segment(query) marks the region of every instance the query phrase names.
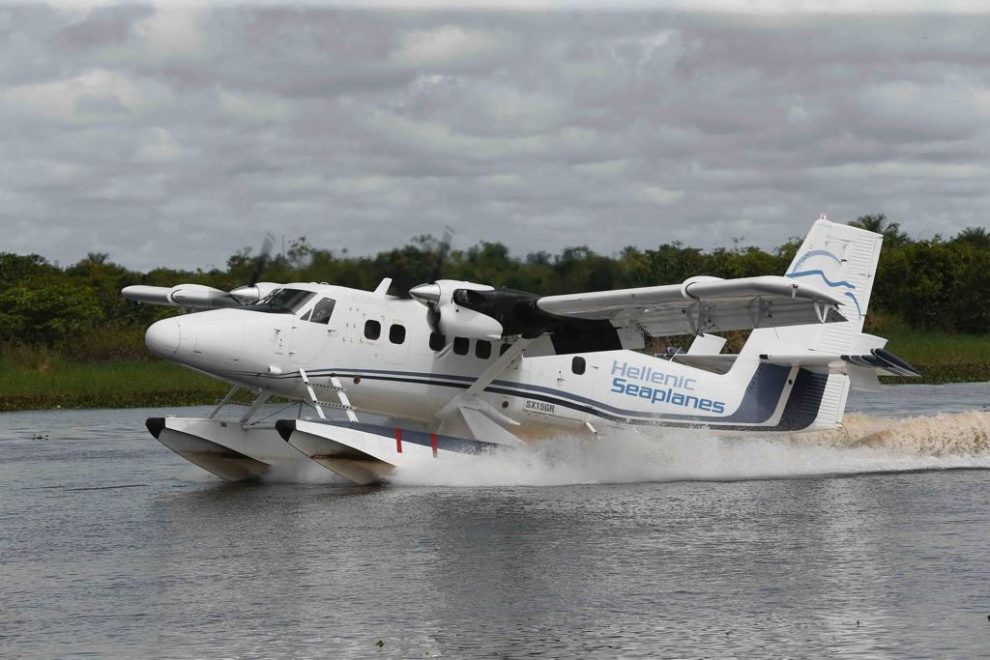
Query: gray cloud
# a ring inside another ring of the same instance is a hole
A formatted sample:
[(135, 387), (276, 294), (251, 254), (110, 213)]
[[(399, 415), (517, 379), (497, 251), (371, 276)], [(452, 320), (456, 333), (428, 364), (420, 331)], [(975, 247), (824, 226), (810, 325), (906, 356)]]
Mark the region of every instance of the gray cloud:
[(885, 211), (914, 235), (952, 234), (966, 226), (987, 226), (990, 126), (990, 17), (890, 14), (873, 16), (626, 12), (553, 12), (363, 11), (323, 7), (164, 5), (65, 10), (35, 5), (0, 7), (0, 213), (5, 251), (36, 252), (69, 264), (97, 250), (130, 267), (219, 265), (234, 249), (259, 243), (263, 232), (306, 237), (317, 246), (366, 254), (401, 244), (413, 236), (453, 225), (459, 244), (502, 240), (517, 254), (584, 243), (603, 253), (676, 240), (704, 247), (726, 245), (735, 237), (767, 248), (800, 233), (822, 210), (843, 221), (868, 212)]

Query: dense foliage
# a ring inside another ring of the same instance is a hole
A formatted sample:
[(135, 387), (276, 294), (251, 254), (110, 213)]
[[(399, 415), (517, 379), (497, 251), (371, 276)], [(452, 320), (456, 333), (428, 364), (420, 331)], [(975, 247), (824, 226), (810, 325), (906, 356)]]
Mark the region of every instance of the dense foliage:
[[(90, 359), (134, 358), (145, 354), (141, 341), (144, 328), (155, 319), (175, 312), (171, 309), (139, 305), (123, 300), (118, 291), (128, 284), (172, 285), (191, 281), (227, 290), (246, 282), (257, 261), (246, 248), (229, 257), (226, 269), (192, 272), (158, 268), (147, 273), (133, 272), (109, 261), (107, 254), (93, 253), (73, 266), (61, 268), (36, 255), (0, 254), (0, 342), (8, 345), (49, 346), (75, 357)], [(629, 247), (616, 256), (599, 255), (587, 247), (572, 247), (554, 255), (539, 251), (517, 259), (502, 244), (483, 242), (463, 251), (453, 251), (444, 263), (443, 276), (549, 294), (680, 282), (691, 275), (705, 274), (729, 278), (784, 273), (800, 241), (793, 240), (769, 252), (753, 247), (704, 251), (674, 243), (651, 248)], [(970, 228), (950, 239), (913, 240), (882, 215), (869, 215), (850, 223), (883, 233), (886, 237), (870, 310), (919, 329), (976, 334), (990, 333), (990, 234), (983, 228)], [(422, 235), (405, 246), (367, 257), (353, 257), (310, 246), (303, 237), (292, 243), (290, 250), (267, 261), (262, 279), (274, 281), (323, 281), (371, 290), (385, 276), (394, 278), (392, 293), (403, 295), (411, 286), (429, 280), (437, 260), (438, 240)]]

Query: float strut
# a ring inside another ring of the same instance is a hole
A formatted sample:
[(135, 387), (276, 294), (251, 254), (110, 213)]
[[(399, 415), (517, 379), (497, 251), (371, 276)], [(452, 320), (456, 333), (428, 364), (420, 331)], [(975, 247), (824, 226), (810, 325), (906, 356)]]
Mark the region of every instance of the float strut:
[(207, 419), (214, 419), (219, 412), (232, 398), (236, 392), (240, 389), (238, 385), (234, 385), (227, 393), (209, 415)]
[(259, 394), (245, 414), (238, 420), (242, 423), (247, 422), (262, 405), (267, 402), (271, 395), (263, 392)]

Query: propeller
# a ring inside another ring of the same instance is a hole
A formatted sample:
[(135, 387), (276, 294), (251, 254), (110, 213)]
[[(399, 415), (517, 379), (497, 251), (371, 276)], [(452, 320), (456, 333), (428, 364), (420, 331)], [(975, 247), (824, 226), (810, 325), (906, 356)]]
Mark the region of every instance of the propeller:
[(170, 287), (143, 285), (133, 285), (122, 288), (122, 295), (127, 299), (143, 303), (197, 309), (233, 308), (259, 303), (282, 286), (276, 283), (259, 281), (270, 259), (275, 237), (271, 232), (266, 232), (260, 251), (252, 265), (248, 284), (236, 288), (228, 292), (213, 287), (197, 284), (181, 284)]
[(441, 276), (444, 263), (449, 253), (454, 231), (450, 226), (445, 226), (441, 241), (438, 247), (437, 256), (430, 276), (429, 283), (415, 286), (409, 290), (409, 295), (427, 307), (427, 323), (432, 331), (439, 334), (443, 334), (440, 329), (440, 322), (441, 318), (440, 305), (442, 294), (442, 290), (438, 282)]
[(430, 282), (411, 287), (408, 294), (427, 308), (427, 322), (431, 330), (451, 340), (455, 336), (493, 340), (509, 335), (537, 336), (552, 327), (553, 320), (536, 307), (537, 294), (457, 280), (440, 279), (443, 263), (450, 249), (450, 242), (454, 230), (446, 226)]
[(443, 235), (440, 243), (436, 261), (430, 277), (430, 282), (435, 282), (440, 279), (443, 265), (449, 253), (454, 231), (450, 226), (445, 226)]
[[(427, 284), (413, 288), (419, 291), (418, 297), (411, 289), (409, 294), (422, 302), (424, 298), (430, 301), (425, 303), (427, 307), (427, 322), (432, 331), (441, 334), (439, 327), (441, 316), (439, 308), (440, 288), (438, 284)], [(427, 292), (423, 292), (423, 287), (433, 287)]]
[(255, 259), (248, 284), (234, 289), (229, 294), (240, 304), (251, 304), (259, 302), (270, 291), (272, 287), (259, 287), (258, 282), (269, 261), (275, 238), (271, 232), (266, 232), (258, 255)]
[(269, 282), (258, 282), (268, 263), (275, 238), (270, 231), (265, 236), (258, 257), (255, 259), (248, 284), (234, 289), (228, 292), (212, 287), (198, 284), (181, 284), (171, 287), (166, 287), (143, 285), (132, 285), (122, 289), (122, 295), (127, 299), (148, 304), (175, 306), (196, 309), (211, 309), (235, 307), (258, 303), (281, 285)]
[(248, 286), (252, 287), (256, 285), (265, 267), (267, 266), (274, 243), (275, 237), (271, 232), (266, 232), (264, 237), (259, 255), (256, 259), (254, 267), (249, 280)]

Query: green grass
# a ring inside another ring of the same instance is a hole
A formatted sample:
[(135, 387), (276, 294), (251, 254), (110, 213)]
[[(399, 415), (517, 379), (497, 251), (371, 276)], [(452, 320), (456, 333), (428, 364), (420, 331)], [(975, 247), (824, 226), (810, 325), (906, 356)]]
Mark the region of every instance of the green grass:
[(63, 407), (83, 408), (106, 407), (133, 407), (167, 405), (193, 405), (215, 402), (228, 388), (225, 384), (176, 365), (159, 361), (139, 362), (80, 363), (59, 359), (48, 361), (34, 368), (14, 365), (8, 360), (0, 359), (0, 411)]
[(915, 361), (922, 363), (936, 363), (950, 365), (980, 363), (990, 363), (990, 336), (960, 335), (947, 335), (931, 332), (907, 331), (888, 334), (887, 348), (910, 362)]
[(990, 335), (950, 335), (937, 332), (913, 330), (901, 324), (888, 322), (870, 331), (888, 339), (886, 348), (911, 364), (923, 373), (923, 379), (884, 378), (885, 383), (927, 382), (932, 383), (990, 381)]

